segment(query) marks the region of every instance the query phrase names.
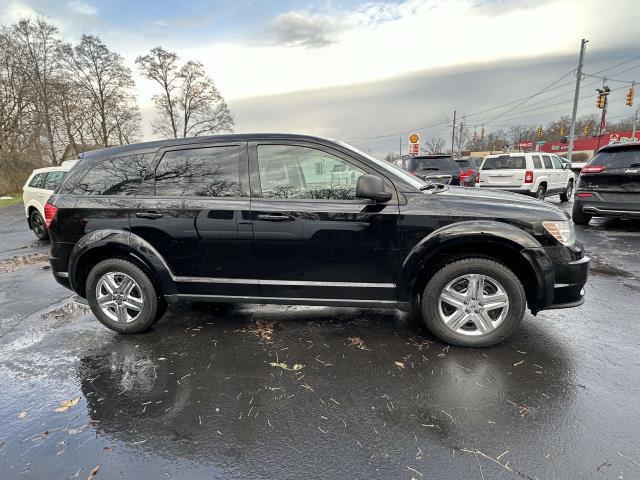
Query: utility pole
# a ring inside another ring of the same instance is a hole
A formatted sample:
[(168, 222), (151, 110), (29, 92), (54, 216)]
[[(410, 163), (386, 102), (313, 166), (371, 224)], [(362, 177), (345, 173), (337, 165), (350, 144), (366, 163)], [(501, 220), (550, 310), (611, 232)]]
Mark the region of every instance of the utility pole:
[(578, 66), (576, 72), (576, 81), (572, 115), (569, 134), (567, 158), (568, 162), (571, 162), (572, 158), (576, 119), (579, 96), (580, 84), (582, 77), (582, 71), (584, 60), (584, 54), (588, 40), (582, 38), (581, 43)]
[(399, 139), (399, 149), (400, 159), (402, 156), (402, 136), (400, 136)]
[(458, 140), (460, 145), (459, 146), (459, 155), (457, 156), (461, 157), (462, 155), (463, 144), (462, 136), (464, 125), (464, 121), (467, 117), (463, 115), (461, 123), (460, 121)]
[(636, 127), (637, 122), (638, 118), (638, 108), (637, 110), (636, 108), (633, 122), (632, 141), (635, 141)]
[(453, 118), (452, 137), (452, 145), (451, 149), (452, 157), (453, 159), (454, 153), (455, 143), (455, 139), (456, 119), (456, 110), (454, 110), (453, 114)]

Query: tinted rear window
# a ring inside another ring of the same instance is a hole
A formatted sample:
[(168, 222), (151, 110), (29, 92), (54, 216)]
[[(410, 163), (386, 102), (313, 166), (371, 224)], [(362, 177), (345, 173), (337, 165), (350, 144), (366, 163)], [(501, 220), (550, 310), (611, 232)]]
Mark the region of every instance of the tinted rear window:
[(472, 168), (473, 166), (470, 161), (466, 160), (459, 160), (455, 162), (462, 168)]
[[(92, 166), (73, 188), (72, 193), (76, 195), (130, 195), (135, 193), (154, 155), (155, 154), (135, 154), (121, 157), (104, 159)], [(65, 181), (65, 188), (71, 186)]]
[(603, 151), (595, 155), (588, 165), (598, 165), (605, 166), (609, 168), (619, 168), (640, 167), (640, 149), (622, 149), (618, 150)]
[(526, 162), (524, 156), (501, 156), (499, 157), (490, 157), (486, 158), (482, 167), (483, 170), (514, 169), (526, 169)]
[(156, 196), (194, 196), (217, 197), (235, 197), (241, 195), (239, 181), (239, 163), (240, 147), (236, 145), (170, 151), (166, 152), (158, 164), (155, 174)]
[(419, 158), (415, 159), (415, 170), (426, 170), (430, 169), (447, 170), (458, 169), (456, 162), (450, 157), (443, 157), (439, 158)]

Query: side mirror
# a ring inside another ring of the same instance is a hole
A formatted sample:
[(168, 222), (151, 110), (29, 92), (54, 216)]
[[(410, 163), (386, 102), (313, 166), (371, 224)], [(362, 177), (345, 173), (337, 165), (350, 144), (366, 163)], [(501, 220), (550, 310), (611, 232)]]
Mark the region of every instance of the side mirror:
[(356, 197), (370, 199), (376, 202), (387, 202), (392, 198), (392, 194), (390, 192), (386, 192), (384, 188), (384, 183), (382, 179), (376, 175), (366, 174), (358, 177), (356, 188)]

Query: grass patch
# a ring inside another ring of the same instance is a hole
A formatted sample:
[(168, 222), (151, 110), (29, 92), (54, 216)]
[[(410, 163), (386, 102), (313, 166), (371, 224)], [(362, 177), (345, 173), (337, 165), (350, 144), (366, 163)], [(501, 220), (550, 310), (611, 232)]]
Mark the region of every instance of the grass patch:
[(0, 199), (0, 208), (8, 206), (22, 203), (22, 195), (15, 194), (12, 199)]

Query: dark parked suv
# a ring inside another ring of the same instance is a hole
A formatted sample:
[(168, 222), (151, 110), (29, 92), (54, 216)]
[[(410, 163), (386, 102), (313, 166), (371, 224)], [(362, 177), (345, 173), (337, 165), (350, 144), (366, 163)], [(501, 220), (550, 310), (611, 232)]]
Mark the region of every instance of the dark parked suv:
[(454, 160), (450, 154), (427, 154), (414, 157), (404, 157), (402, 160), (402, 167), (407, 171), (421, 179), (433, 182), (447, 185), (466, 186), (475, 186), (476, 181), (475, 172)]
[(118, 147), (85, 153), (51, 198), (45, 213), (52, 241), (51, 264), (56, 280), (86, 298), (96, 317), (106, 326), (123, 334), (147, 330), (163, 313), (167, 302), (198, 301), (349, 306), (414, 310), (437, 337), (456, 345), (483, 346), (494, 344), (509, 336), (523, 318), (526, 306), (535, 314), (542, 309), (572, 307), (582, 304), (589, 263), (581, 245), (575, 242), (573, 227), (566, 212), (549, 204), (510, 193), (458, 188), (425, 182), (392, 165), (342, 143), (301, 135), (266, 134), (262, 135), (231, 135), (162, 141)]
[(593, 216), (602, 217), (640, 218), (640, 143), (614, 144), (602, 147), (582, 169), (578, 181), (572, 216), (574, 223), (581, 225), (587, 225)]

